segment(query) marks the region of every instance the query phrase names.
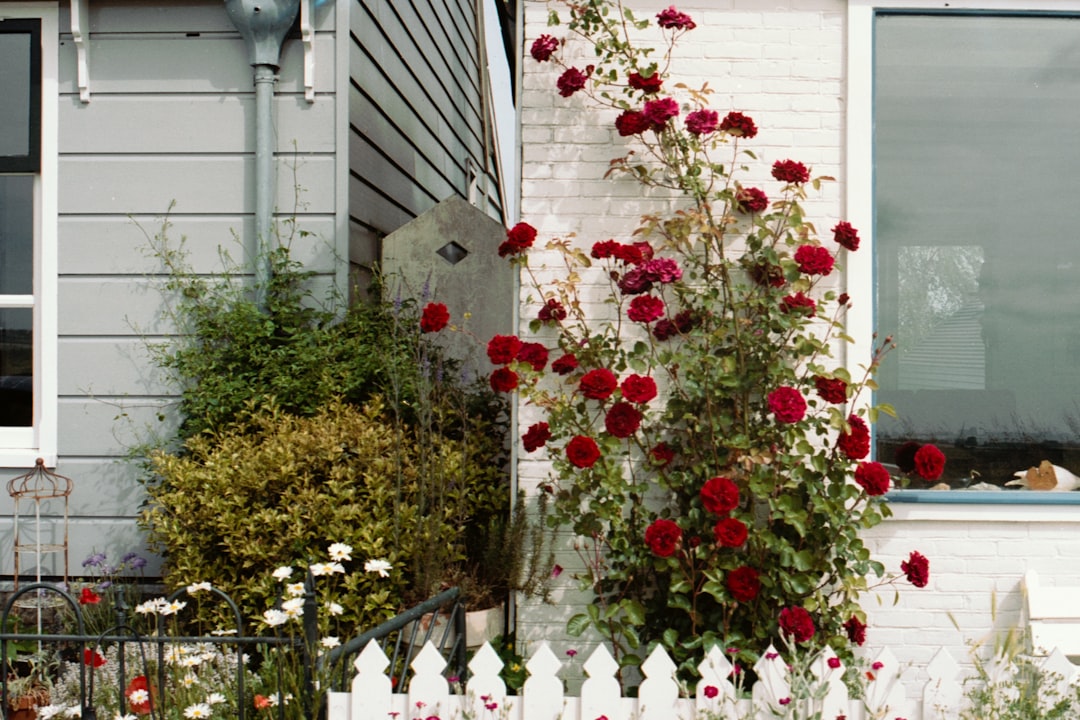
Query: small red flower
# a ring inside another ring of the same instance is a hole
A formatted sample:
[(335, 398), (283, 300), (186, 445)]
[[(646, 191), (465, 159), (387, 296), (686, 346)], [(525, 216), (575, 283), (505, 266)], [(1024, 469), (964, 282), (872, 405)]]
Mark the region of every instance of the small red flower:
[(827, 402), (833, 404), (841, 404), (846, 403), (847, 397), (847, 384), (844, 380), (837, 378), (830, 378), (822, 376), (816, 376), (814, 380), (816, 390), (818, 395)]
[(697, 26), (690, 16), (685, 13), (679, 12), (673, 5), (668, 8), (660, 12), (657, 16), (658, 25), (662, 28), (666, 29), (683, 30), (691, 30)]
[(704, 508), (711, 513), (719, 515), (724, 515), (738, 506), (739, 500), (739, 490), (733, 481), (725, 477), (713, 477), (704, 483), (700, 491), (700, 496)]
[(775, 161), (772, 170), (772, 175), (776, 180), (792, 184), (799, 184), (806, 183), (809, 179), (809, 171), (803, 163), (791, 160)]
[(748, 529), (744, 523), (737, 519), (728, 517), (719, 520), (714, 527), (714, 537), (718, 545), (722, 547), (729, 547), (734, 548), (742, 546), (746, 541), (748, 537)]
[(754, 187), (749, 188), (741, 188), (737, 191), (735, 201), (737, 208), (740, 212), (754, 214), (759, 214), (767, 209), (769, 202), (766, 194), (761, 189)]
[(544, 446), (552, 436), (547, 422), (539, 422), (530, 426), (522, 438), (524, 450), (530, 453)]
[(674, 458), (674, 450), (665, 443), (661, 442), (650, 449), (649, 454), (652, 461), (655, 465), (663, 467), (671, 463)]
[(493, 371), (489, 379), (490, 385), (495, 392), (510, 392), (517, 388), (519, 380), (517, 373), (507, 367), (502, 367)]
[(627, 310), (627, 316), (630, 320), (647, 324), (655, 321), (663, 316), (665, 309), (664, 301), (659, 298), (651, 295), (639, 295), (632, 300)]
[(553, 362), (551, 367), (554, 372), (559, 375), (567, 375), (575, 370), (580, 366), (575, 355), (571, 354), (564, 354)]
[(860, 241), (857, 230), (848, 222), (842, 221), (833, 227), (834, 241), (849, 251), (855, 251), (859, 248)]
[(816, 310), (816, 304), (814, 300), (806, 295), (801, 291), (785, 296), (781, 302), (781, 311), (787, 314), (813, 316)]
[(636, 72), (631, 72), (628, 77), (628, 83), (631, 88), (642, 91), (646, 94), (653, 94), (659, 91), (662, 85), (662, 79), (659, 73), (655, 71), (650, 77), (645, 77)]
[(857, 466), (854, 476), (856, 483), (870, 496), (879, 496), (888, 492), (891, 478), (886, 468), (878, 462), (863, 462)]
[(627, 438), (633, 435), (640, 427), (642, 416), (640, 411), (633, 405), (627, 402), (615, 402), (605, 415), (605, 429), (612, 435), (619, 438)]
[(616, 128), (620, 136), (625, 137), (643, 133), (651, 127), (650, 121), (639, 111), (627, 110), (622, 113), (616, 118), (615, 123)]
[(806, 408), (806, 401), (798, 390), (792, 387), (782, 386), (772, 391), (767, 397), (768, 407), (775, 416), (778, 422), (785, 423), (794, 423), (800, 421), (805, 416)]
[(745, 603), (754, 600), (760, 591), (761, 585), (758, 572), (753, 568), (746, 566), (742, 566), (727, 573), (726, 582), (726, 587), (736, 601)]
[(794, 258), (801, 272), (808, 275), (827, 275), (832, 271), (835, 261), (828, 249), (820, 246), (807, 244), (799, 247), (794, 254)]
[(605, 400), (611, 396), (618, 384), (617, 378), (611, 371), (605, 368), (599, 368), (587, 372), (580, 380), (579, 387), (584, 397), (596, 400)]
[(83, 661), (85, 665), (90, 666), (92, 665), (95, 668), (100, 668), (106, 664), (106, 659), (98, 652), (89, 648), (85, 648), (83, 654)]
[(512, 335), (496, 335), (488, 342), (487, 349), (487, 354), (489, 359), (493, 364), (500, 365), (504, 365), (513, 361), (516, 357), (521, 348), (521, 343), (520, 339)]
[(658, 391), (656, 383), (652, 377), (635, 374), (632, 374), (624, 379), (621, 386), (623, 398), (630, 402), (641, 404), (647, 403), (656, 398)]
[(720, 125), (720, 130), (732, 135), (739, 137), (751, 138), (755, 137), (758, 131), (754, 122), (751, 118), (740, 112), (731, 111), (727, 114)]
[(527, 363), (532, 367), (534, 371), (539, 372), (543, 370), (547, 363), (549, 354), (547, 348), (541, 344), (529, 342), (530, 343), (523, 343), (515, 357), (516, 360)]
[(592, 467), (600, 457), (600, 450), (596, 443), (592, 438), (578, 435), (570, 440), (565, 449), (565, 453), (569, 462), (577, 468), (586, 469)]
[(843, 627), (850, 642), (855, 644), (861, 646), (865, 643), (867, 626), (854, 615), (849, 620), (844, 623)]
[(560, 322), (566, 319), (567, 312), (564, 306), (555, 298), (549, 298), (538, 313), (538, 319), (545, 323), (552, 322)]
[(927, 444), (919, 448), (914, 457), (914, 468), (917, 474), (926, 481), (933, 481), (938, 479), (943, 474), (946, 457), (935, 445)]
[(643, 108), (642, 113), (656, 131), (664, 130), (669, 120), (675, 117), (679, 114), (679, 107), (678, 103), (675, 99), (668, 97), (646, 101)]
[(862, 418), (851, 414), (848, 418), (849, 432), (841, 432), (836, 445), (849, 459), (858, 460), (866, 457), (870, 450), (870, 434), (868, 426)]
[(96, 604), (100, 603), (101, 598), (92, 588), (87, 587), (82, 589), (78, 600), (81, 605)]
[(272, 707), (273, 703), (269, 697), (257, 693), (254, 698), (254, 707), (257, 709), (266, 709)]
[(708, 685), (703, 689), (703, 693), (706, 698), (712, 699), (718, 696), (719, 692), (718, 688), (712, 685)]
[(557, 81), (557, 86), (559, 93), (562, 97), (569, 97), (578, 91), (584, 88), (587, 82), (588, 74), (591, 73), (591, 65), (584, 73), (573, 66), (564, 71)]
[(507, 231), (507, 239), (498, 247), (498, 253), (500, 257), (519, 254), (523, 252), (533, 245), (537, 234), (537, 230), (527, 223), (522, 222), (517, 224), (512, 228)]
[(908, 560), (901, 563), (901, 569), (905, 574), (908, 581), (912, 583), (915, 587), (922, 588), (928, 584), (929, 574), (929, 562), (927, 558), (917, 551), (912, 551), (909, 556)]
[(811, 616), (804, 608), (797, 606), (782, 608), (779, 617), (779, 623), (780, 629), (798, 643), (805, 642), (811, 639), (815, 633), (815, 628)]
[(702, 108), (688, 113), (686, 117), (685, 124), (687, 131), (695, 136), (699, 136), (711, 134), (717, 129), (719, 122), (719, 117), (717, 111), (706, 108)]
[(653, 553), (659, 557), (669, 557), (675, 553), (682, 541), (682, 530), (674, 521), (667, 519), (657, 519), (646, 529), (644, 539), (646, 544)]
[(531, 56), (538, 62), (543, 62), (547, 61), (559, 46), (559, 41), (551, 35), (543, 34), (534, 40), (531, 46), (530, 51)]
[(420, 328), (423, 333), (438, 332), (445, 328), (449, 322), (449, 313), (445, 304), (432, 302), (427, 304), (423, 309), (420, 324)]

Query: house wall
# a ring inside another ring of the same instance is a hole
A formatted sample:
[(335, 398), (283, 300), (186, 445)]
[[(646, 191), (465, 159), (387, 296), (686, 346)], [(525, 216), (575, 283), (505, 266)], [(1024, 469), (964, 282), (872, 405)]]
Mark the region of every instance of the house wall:
[(484, 106), (480, 54), (482, 38), (475, 10), (480, 5), (472, 0), (406, 0), (356, 0), (350, 3), (349, 17), (352, 47), (349, 53), (349, 165), (350, 260), (354, 268), (369, 267), (378, 257), (380, 239), (453, 194), (470, 199), (469, 162), (478, 172), (474, 203), (496, 219), (501, 219), (501, 207), (495, 178), (488, 161), (494, 142), (486, 135), (487, 111)]
[[(252, 251), (254, 196), (254, 91), (246, 48), (219, 0), (180, 0), (163, 5), (125, 0), (95, 0), (89, 3), (89, 103), (80, 102), (67, 2), (61, 3), (58, 228), (59, 296), (59, 461), (56, 470), (75, 480), (70, 502), (70, 547), (73, 572), (92, 549), (107, 551), (113, 559), (143, 544), (133, 520), (143, 499), (135, 466), (122, 460), (133, 447), (171, 429), (173, 389), (148, 360), (147, 343), (164, 340), (172, 328), (162, 312), (160, 264), (149, 251), (148, 235), (159, 231), (167, 213), (173, 242), (183, 238), (193, 270), (203, 273), (220, 269), (219, 246), (239, 261)], [(297, 225), (313, 235), (291, 239), (295, 257), (319, 273), (318, 283), (325, 289), (338, 282), (335, 259), (345, 254), (338, 246), (338, 177), (335, 135), (338, 122), (335, 62), (336, 24), (333, 4), (320, 4), (315, 14), (315, 103), (304, 100), (302, 43), (296, 37), (285, 40), (274, 106), (277, 142), (277, 217), (297, 216)], [(0, 496), (0, 575), (13, 572), (11, 500)], [(62, 540), (62, 523), (50, 521), (45, 542)], [(0, 477), (11, 477), (24, 469), (0, 469)]]
[[(675, 68), (680, 80), (694, 87), (708, 80), (715, 110), (739, 110), (753, 117), (760, 131), (751, 146), (758, 157), (744, 183), (761, 187), (772, 197), (779, 188), (767, 172), (773, 161), (792, 158), (812, 166), (812, 174), (836, 177), (806, 203), (807, 213), (819, 230), (846, 218), (844, 205), (847, 86), (845, 41), (847, 4), (844, 0), (780, 0), (766, 5), (755, 0), (683, 0), (677, 7), (693, 17), (699, 26), (680, 41)], [(965, 640), (978, 640), (994, 627), (990, 606), (997, 603), (997, 628), (1017, 622), (1022, 599), (1018, 583), (1026, 568), (1035, 566), (1050, 584), (1080, 584), (1080, 565), (1069, 560), (1080, 555), (1080, 540), (1070, 508), (895, 504), (896, 516), (865, 535), (877, 557), (894, 573), (911, 550), (919, 550), (930, 559), (931, 581), (922, 591), (900, 582), (898, 604), (891, 586), (865, 598), (864, 606), (869, 615), (868, 650), (888, 645), (902, 662), (924, 664), (942, 644), (958, 659), (967, 655)], [(584, 246), (605, 238), (627, 239), (641, 213), (665, 209), (668, 200), (624, 180), (603, 180), (610, 159), (623, 154), (626, 143), (613, 129), (614, 113), (586, 111), (583, 97), (560, 98), (553, 87), (561, 69), (551, 64), (537, 64), (526, 53), (541, 32), (565, 37), (566, 27), (548, 27), (546, 1), (526, 0), (521, 138), (523, 168), (521, 218), (537, 227), (541, 238), (576, 233)], [(555, 606), (526, 600), (518, 609), (519, 636), (531, 644), (543, 638), (553, 642), (558, 656), (571, 647), (585, 657), (596, 638), (569, 638), (563, 631), (566, 619), (581, 610), (589, 598), (576, 591), (572, 575), (579, 563), (570, 538), (562, 538), (558, 561), (566, 570), (557, 581)], [(518, 466), (521, 486), (529, 491), (548, 476), (550, 465), (540, 453), (521, 455)], [(639, 15), (652, 15), (671, 4), (666, 0), (641, 0), (630, 3)], [(521, 406), (518, 425), (523, 428), (541, 419), (535, 407)], [(521, 298), (521, 333), (535, 313), (523, 291)], [(568, 62), (584, 65), (589, 61), (580, 47), (570, 46)], [(537, 271), (545, 255), (530, 253), (530, 267)], [(606, 278), (598, 277), (595, 296), (606, 294)], [(870, 303), (870, 298), (853, 298), (855, 303)]]

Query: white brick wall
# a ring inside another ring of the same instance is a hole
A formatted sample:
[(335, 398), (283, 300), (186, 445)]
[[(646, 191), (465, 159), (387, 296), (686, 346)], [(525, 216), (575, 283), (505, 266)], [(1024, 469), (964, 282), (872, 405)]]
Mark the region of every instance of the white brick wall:
[[(843, 199), (845, 124), (845, 1), (835, 0), (688, 0), (677, 5), (699, 24), (681, 45), (675, 71), (691, 87), (709, 81), (717, 111), (740, 110), (753, 117), (761, 131), (750, 145), (760, 159), (748, 180), (768, 191), (777, 185), (767, 174), (774, 160), (790, 158), (810, 164), (814, 175), (830, 175), (839, 180), (806, 203), (809, 216), (822, 233), (844, 216)], [(894, 505), (897, 515), (867, 536), (879, 559), (894, 572), (914, 548), (931, 559), (931, 583), (923, 591), (901, 586), (899, 603), (894, 606), (891, 588), (863, 602), (869, 616), (868, 647), (888, 645), (902, 662), (923, 665), (943, 643), (958, 659), (966, 656), (965, 640), (982, 638), (992, 627), (990, 607), (996, 595), (998, 629), (1018, 621), (1021, 598), (1018, 582), (1029, 565), (1038, 568), (1049, 584), (1080, 584), (1080, 530), (1065, 509)], [(612, 112), (587, 112), (584, 97), (560, 98), (554, 89), (559, 70), (551, 64), (539, 65), (526, 55), (522, 103), (523, 173), (521, 219), (537, 227), (542, 238), (575, 232), (584, 247), (599, 239), (628, 237), (641, 213), (663, 207), (663, 197), (644, 198), (634, 182), (602, 179), (609, 160), (625, 153), (626, 141), (614, 132)], [(569, 576), (577, 562), (568, 540), (558, 559), (568, 570), (556, 595), (560, 603), (552, 607), (526, 603), (519, 609), (518, 632), (529, 643), (543, 638), (552, 641), (558, 654), (571, 647), (583, 652), (591, 645), (564, 635), (564, 622), (588, 600), (574, 589)], [(566, 27), (547, 28), (547, 2), (525, 0), (525, 48), (542, 32), (565, 37)], [(522, 456), (518, 469), (522, 486), (530, 490), (547, 476), (548, 467), (540, 454)], [(668, 0), (629, 3), (640, 13), (652, 15), (671, 4)], [(535, 407), (520, 407), (521, 428), (541, 419)], [(523, 289), (522, 332), (536, 309), (524, 306), (529, 290)], [(536, 268), (542, 256), (533, 255), (529, 263)], [(961, 629), (954, 628), (950, 612)]]

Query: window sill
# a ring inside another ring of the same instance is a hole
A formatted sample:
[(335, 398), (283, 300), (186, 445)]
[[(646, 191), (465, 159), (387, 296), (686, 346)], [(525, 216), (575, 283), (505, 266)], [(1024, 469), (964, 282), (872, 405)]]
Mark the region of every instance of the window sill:
[(23, 469), (21, 468), (29, 469), (35, 467), (38, 458), (44, 458), (47, 468), (55, 468), (57, 463), (57, 454), (31, 450), (8, 450), (0, 449), (0, 468)]
[(1072, 509), (1080, 505), (1080, 492), (988, 491), (954, 491), (902, 490), (888, 493), (886, 497), (894, 519), (905, 521), (1041, 522), (1080, 522), (1080, 510)]

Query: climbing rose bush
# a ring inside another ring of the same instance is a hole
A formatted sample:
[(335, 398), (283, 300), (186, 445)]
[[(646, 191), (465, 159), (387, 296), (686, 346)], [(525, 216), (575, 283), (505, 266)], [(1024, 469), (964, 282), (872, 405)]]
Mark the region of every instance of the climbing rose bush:
[[(669, 93), (680, 85), (671, 65), (673, 44), (696, 27), (696, 19), (672, 6), (652, 18), (640, 18), (618, 1), (587, 0), (550, 14), (553, 28), (566, 20), (567, 37), (543, 34), (530, 47), (533, 61), (558, 65), (556, 89), (567, 101), (609, 112), (620, 156), (611, 162), (612, 173), (674, 197), (670, 214), (644, 216), (632, 237), (608, 238), (598, 217), (596, 239), (543, 238), (526, 222), (512, 228), (499, 251), (532, 287), (527, 336), (495, 336), (488, 346), (493, 388), (516, 392), (543, 417), (522, 432), (522, 451), (549, 458), (553, 470), (541, 489), (554, 497), (554, 521), (573, 531), (582, 561), (580, 580), (595, 598), (592, 608), (568, 621), (572, 635), (593, 628), (609, 641), (621, 664), (638, 663), (647, 644), (662, 643), (690, 679), (706, 648), (723, 641), (725, 647), (758, 647), (782, 640), (845, 652), (864, 641), (868, 628), (857, 598), (869, 588), (905, 577), (920, 588), (928, 581), (928, 561), (917, 553), (891, 573), (870, 555), (859, 534), (889, 515), (883, 497), (892, 484), (889, 474), (870, 454), (870, 427), (879, 413), (864, 395), (892, 340), (879, 341), (856, 376), (832, 357), (845, 341), (844, 318), (852, 299), (835, 291), (835, 272), (859, 245), (858, 230), (845, 220), (835, 224), (830, 239), (819, 239), (801, 204), (826, 181), (798, 159), (776, 159), (759, 174), (776, 182), (762, 189), (745, 181), (759, 127), (747, 113), (710, 107), (707, 88)], [(560, 57), (568, 42), (592, 45), (588, 67), (568, 66)], [(921, 473), (941, 472), (943, 458), (924, 448), (910, 462)], [(667, 46), (655, 50), (637, 46), (634, 34), (656, 24)], [(602, 319), (589, 316), (590, 308), (611, 308)], [(547, 353), (523, 350), (538, 342)]]

